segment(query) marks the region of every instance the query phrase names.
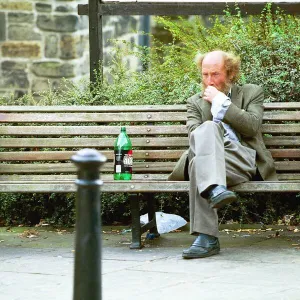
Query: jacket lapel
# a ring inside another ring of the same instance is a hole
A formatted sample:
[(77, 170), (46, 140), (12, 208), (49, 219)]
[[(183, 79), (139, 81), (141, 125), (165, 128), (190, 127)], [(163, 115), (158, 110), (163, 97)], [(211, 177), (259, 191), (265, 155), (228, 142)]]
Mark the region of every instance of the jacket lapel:
[(243, 106), (242, 99), (243, 101), (243, 93), (241, 87), (237, 86), (238, 85), (233, 85), (232, 88), (232, 94), (231, 99), (232, 103), (236, 105), (237, 107), (242, 108)]

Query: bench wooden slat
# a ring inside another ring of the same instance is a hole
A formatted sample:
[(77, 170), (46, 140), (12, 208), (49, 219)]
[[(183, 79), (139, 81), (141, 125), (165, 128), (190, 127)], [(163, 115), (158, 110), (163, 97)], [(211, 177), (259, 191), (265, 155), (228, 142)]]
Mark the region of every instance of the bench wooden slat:
[(272, 155), (273, 158), (300, 158), (300, 149), (270, 149), (270, 151)]
[(166, 113), (162, 112), (144, 112), (136, 113), (132, 112), (124, 113), (117, 112), (115, 113), (24, 113), (20, 114), (16, 113), (0, 113), (0, 123), (4, 122), (7, 123), (26, 123), (30, 122), (39, 123), (76, 123), (78, 122), (91, 123), (97, 122), (102, 123), (121, 122), (142, 122), (159, 121), (163, 122), (168, 121), (179, 121), (186, 122), (186, 115), (181, 112), (170, 112)]
[[(120, 132), (120, 126), (103, 126), (98, 126), (33, 126), (4, 126), (0, 127), (0, 135), (30, 136), (32, 135), (41, 136), (47, 135), (48, 136), (62, 136), (66, 135), (71, 136), (85, 135), (83, 136), (94, 135), (118, 135)], [(151, 125), (147, 126), (127, 126), (127, 132), (130, 136), (135, 135), (187, 135), (187, 130), (185, 125), (162, 125), (160, 126)]]
[(171, 111), (181, 111), (186, 112), (186, 105), (176, 104), (178, 105), (135, 105), (129, 106), (131, 105), (101, 106), (0, 106), (0, 112), (22, 112), (20, 113), (27, 112), (102, 112), (106, 113), (111, 112), (148, 112), (155, 111), (159, 112), (163, 111), (167, 112)]
[[(186, 104), (176, 104), (174, 105), (132, 105), (102, 106), (0, 106), (0, 112), (114, 112), (114, 111), (118, 112), (120, 111), (124, 112), (145, 111), (181, 111), (186, 112)], [(271, 102), (269, 103), (264, 103), (263, 105), (266, 111), (273, 110), (300, 109), (300, 102)]]
[[(93, 135), (118, 135), (120, 132), (120, 126), (104, 126), (101, 125), (97, 126), (28, 126), (0, 126), (0, 135), (29, 136), (62, 136), (66, 135), (71, 136), (77, 136), (82, 135), (86, 136)], [(162, 125), (160, 126), (152, 125), (146, 126), (128, 126), (127, 132), (130, 136), (135, 135), (187, 135), (187, 130), (185, 125)], [(278, 134), (293, 133), (300, 133), (300, 124), (262, 124), (262, 133)]]
[[(96, 122), (103, 123), (117, 122), (159, 122), (170, 121), (175, 122), (177, 121), (186, 122), (186, 114), (179, 112), (170, 112), (166, 113), (162, 112), (147, 112), (133, 113), (129, 112), (127, 113), (26, 113), (21, 114), (15, 113), (0, 113), (0, 123), (6, 122), (7, 123), (26, 123), (30, 122), (41, 123), (72, 123), (81, 122), (92, 123)], [(268, 111), (264, 113), (263, 120), (268, 121), (300, 121), (300, 111), (290, 111), (286, 112), (278, 111)]]
[(282, 180), (291, 181), (298, 180), (299, 182), (300, 178), (300, 173), (279, 173), (278, 175), (278, 179), (282, 181)]
[[(76, 169), (73, 163), (47, 163), (41, 164), (35, 163), (37, 164), (0, 164), (0, 174), (27, 173), (40, 173), (44, 174), (48, 173), (75, 173)], [(172, 171), (174, 167), (176, 162), (159, 162), (155, 161), (153, 162), (135, 162), (133, 166), (134, 173), (139, 173), (150, 172), (155, 173), (162, 172), (167, 173)], [(300, 161), (294, 161), (292, 164), (288, 161), (276, 161), (275, 164), (277, 171), (300, 171)], [(105, 172), (112, 172), (113, 168), (113, 162), (106, 162), (100, 171)]]
[[(62, 183), (66, 181), (74, 181), (78, 178), (76, 174), (63, 174), (55, 175), (51, 174), (51, 175), (46, 174), (40, 175), (34, 175), (30, 174), (22, 175), (14, 174), (12, 175), (0, 175), (0, 181), (7, 181), (5, 182), (12, 181), (23, 181), (27, 182), (29, 181), (31, 182), (36, 181), (53, 182), (57, 181)], [(148, 173), (144, 173), (142, 174), (133, 174), (133, 179), (136, 180), (150, 180), (163, 181), (167, 180), (167, 178), (168, 174), (158, 174)], [(112, 173), (110, 174), (100, 174), (101, 179), (109, 181), (113, 180), (113, 175)]]
[[(0, 139), (0, 147), (7, 148), (18, 148), (22, 145), (23, 148), (30, 148), (41, 147), (52, 148), (50, 147), (59, 148), (84, 148), (88, 147), (95, 148), (100, 148), (113, 147), (116, 138), (82, 138), (78, 139), (74, 138), (6, 138), (4, 139)], [(188, 137), (171, 137), (153, 138), (149, 137), (147, 138), (131, 138), (132, 144), (136, 147), (147, 147), (145, 148), (154, 147), (178, 147), (182, 146), (183, 147), (188, 145)]]
[(263, 120), (266, 121), (300, 121), (300, 111), (266, 111), (265, 113), (264, 111)]
[(300, 102), (271, 102), (269, 103), (264, 103), (264, 105), (263, 105), (266, 111), (268, 110), (281, 109), (285, 110), (286, 109), (300, 109)]
[[(47, 151), (43, 152), (37, 151), (27, 151), (29, 152), (23, 151), (25, 152), (0, 152), (0, 161), (65, 161), (70, 159), (72, 155), (76, 154), (77, 151)], [(152, 150), (134, 150), (133, 154), (135, 160), (140, 159), (150, 160), (157, 159), (173, 159), (177, 160), (184, 151), (185, 150), (156, 150), (150, 149)], [(108, 158), (106, 159), (113, 160), (114, 156), (113, 150), (104, 150), (100, 152)]]
[(278, 134), (293, 133), (300, 133), (300, 125), (298, 124), (263, 124), (262, 127), (262, 133)]
[(269, 136), (264, 136), (264, 141), (266, 146), (288, 146), (290, 147), (295, 146), (299, 146), (300, 144), (300, 136), (275, 136), (267, 137)]
[(239, 185), (235, 187), (229, 188), (232, 190), (238, 192), (254, 192), (252, 191), (259, 192), (299, 192), (300, 188), (300, 181), (296, 182), (281, 181), (271, 182), (260, 181), (256, 182), (255, 181), (251, 181), (251, 182), (244, 183)]
[[(0, 164), (0, 174), (27, 173), (32, 173), (30, 174), (37, 173), (45, 174), (54, 173), (75, 173), (76, 169), (73, 163), (47, 163), (41, 164), (35, 163), (37, 164)], [(175, 166), (175, 162), (134, 162), (134, 173), (149, 172), (157, 173), (160, 172), (171, 172), (174, 166)], [(100, 171), (112, 173), (113, 171), (113, 162), (106, 162)]]
[[(75, 155), (77, 151), (26, 151), (22, 152), (0, 152), (0, 161), (66, 161), (70, 159), (72, 155)], [(185, 150), (177, 150), (173, 149), (165, 150), (155, 150), (151, 149), (149, 150), (134, 150), (133, 154), (134, 156), (134, 160), (139, 160), (143, 159), (148, 160), (162, 160), (160, 159), (177, 160)], [(300, 158), (300, 149), (270, 149), (271, 154), (275, 158)], [(101, 153), (106, 156), (107, 160), (113, 160), (114, 156), (113, 150), (102, 150)]]
[[(33, 181), (43, 181), (47, 182), (51, 181), (53, 182), (57, 181), (61, 183), (68, 181), (74, 181), (77, 179), (77, 175), (73, 174), (68, 174), (50, 175), (46, 174), (40, 175), (34, 175), (28, 174), (24, 175), (15, 174), (11, 175), (0, 175), (0, 181), (26, 181), (24, 182)], [(167, 180), (168, 174), (155, 174), (151, 173), (145, 174), (138, 174), (134, 173), (132, 178), (135, 180), (157, 180), (161, 181)], [(278, 173), (278, 177), (280, 181), (300, 181), (300, 173)], [(113, 174), (100, 174), (101, 180), (113, 180)]]
[[(19, 148), (20, 146), (23, 148), (35, 148), (41, 147), (52, 148), (50, 147), (59, 148), (83, 148), (81, 147), (102, 148), (113, 147), (116, 137), (111, 138), (42, 138), (4, 138), (0, 139), (0, 147), (7, 148)], [(153, 147), (188, 147), (188, 139), (187, 135), (182, 137), (159, 137), (131, 138), (132, 143), (135, 148), (142, 147), (148, 148)], [(264, 136), (264, 141), (267, 146), (300, 146), (300, 136)]]
[[(154, 193), (157, 192), (189, 192), (189, 182), (183, 181), (177, 182), (171, 181), (167, 182), (157, 181), (150, 182), (150, 181), (145, 182), (141, 181), (130, 181), (130, 183), (123, 181), (105, 181), (101, 187), (101, 191), (106, 192), (120, 193), (129, 192), (141, 192), (139, 193), (148, 192)], [(47, 182), (42, 182), (27, 183), (17, 182), (13, 183), (9, 182), (0, 182), (0, 192), (13, 192), (26, 193), (39, 192), (43, 193), (52, 192), (75, 192), (77, 188), (74, 182), (64, 182), (64, 184)], [(300, 192), (300, 182), (288, 182), (284, 181), (280, 182), (256, 182), (252, 181), (252, 182), (243, 183), (231, 189), (237, 192), (253, 192), (254, 189), (257, 192)]]
[(291, 161), (275, 161), (275, 166), (277, 171), (300, 171), (300, 161), (293, 161), (291, 164)]

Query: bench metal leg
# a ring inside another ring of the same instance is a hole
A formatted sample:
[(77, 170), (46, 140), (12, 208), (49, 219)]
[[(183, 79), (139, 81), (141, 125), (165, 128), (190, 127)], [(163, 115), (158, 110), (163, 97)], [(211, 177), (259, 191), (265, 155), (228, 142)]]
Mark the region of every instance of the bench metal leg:
[(154, 198), (154, 194), (152, 193), (146, 193), (145, 195), (144, 193), (146, 200), (147, 198), (148, 216), (148, 220), (151, 221), (152, 221), (152, 227), (149, 229), (150, 233), (154, 235), (154, 238), (156, 238), (160, 236), (160, 235), (157, 230), (156, 215), (156, 202)]
[(141, 237), (142, 232), (140, 222), (140, 210), (139, 199), (137, 194), (129, 194), (129, 198), (130, 206), (132, 221), (132, 243), (131, 241), (130, 249), (138, 249), (142, 248)]
[(141, 226), (140, 219), (140, 198), (138, 194), (134, 193), (129, 194), (129, 199), (131, 212), (132, 222), (132, 241), (129, 249), (139, 249), (143, 247), (141, 240), (141, 235), (145, 232), (149, 230), (152, 238), (156, 238), (160, 236), (157, 230), (156, 215), (156, 207), (153, 193), (147, 193), (143, 194), (143, 199), (147, 200), (148, 216), (148, 223)]

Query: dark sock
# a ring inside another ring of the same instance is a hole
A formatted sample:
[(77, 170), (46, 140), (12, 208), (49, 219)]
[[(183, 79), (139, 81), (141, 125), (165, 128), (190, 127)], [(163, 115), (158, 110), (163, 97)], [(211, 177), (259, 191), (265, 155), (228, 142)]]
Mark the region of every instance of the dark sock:
[(218, 184), (215, 184), (211, 185), (201, 193), (201, 196), (204, 198), (208, 198), (208, 197), (210, 193), (217, 185)]

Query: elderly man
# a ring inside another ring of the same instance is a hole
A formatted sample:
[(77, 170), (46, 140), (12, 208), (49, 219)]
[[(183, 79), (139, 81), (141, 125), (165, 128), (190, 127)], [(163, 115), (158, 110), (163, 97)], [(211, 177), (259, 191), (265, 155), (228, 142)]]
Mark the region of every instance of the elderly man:
[(214, 51), (196, 57), (196, 62), (202, 76), (203, 93), (194, 95), (187, 100), (187, 125), (189, 137), (189, 149), (186, 155), (182, 156), (169, 178), (171, 180), (180, 180), (185, 167), (188, 166), (188, 174), (190, 181), (189, 201), (190, 205), (190, 234), (197, 236), (191, 247), (183, 251), (183, 258), (203, 258), (219, 253), (220, 247), (218, 236), (218, 221), (217, 210), (225, 205), (230, 203), (236, 199), (236, 195), (231, 191), (227, 190), (227, 187), (255, 179), (270, 180), (277, 180), (276, 174), (272, 157), (264, 144), (260, 128), (262, 123), (263, 109), (263, 89), (257, 85), (247, 84), (240, 86), (234, 84), (238, 79), (240, 67), (240, 59), (233, 54), (221, 51)]

